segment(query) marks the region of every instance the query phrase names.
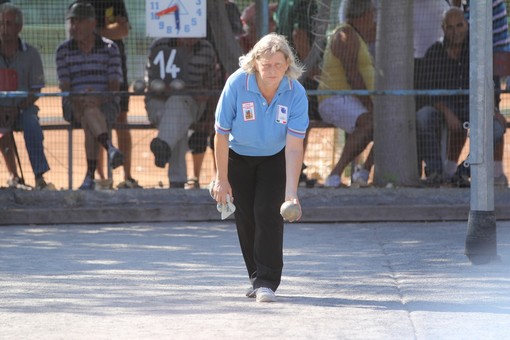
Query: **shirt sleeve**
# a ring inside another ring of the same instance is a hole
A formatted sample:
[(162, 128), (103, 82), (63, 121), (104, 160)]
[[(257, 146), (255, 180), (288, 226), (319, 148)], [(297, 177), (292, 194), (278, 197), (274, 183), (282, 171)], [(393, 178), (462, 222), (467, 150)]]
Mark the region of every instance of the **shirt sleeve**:
[(110, 55), (108, 69), (108, 79), (111, 80), (117, 80), (122, 83), (123, 75), (121, 64), (121, 59), (119, 50), (116, 44), (112, 42), (111, 42), (109, 46), (109, 51)]
[(236, 89), (233, 85), (233, 82), (229, 79), (226, 83), (222, 92), (219, 100), (217, 106), (215, 114), (215, 131), (219, 134), (225, 135), (230, 133), (232, 128), (232, 123), (236, 115), (236, 111), (237, 93)]
[(56, 56), (57, 76), (60, 83), (69, 82), (70, 82), (70, 76), (66, 61), (66, 55), (68, 50), (65, 45), (60, 45), (62, 46), (59, 46), (56, 52)]
[(293, 81), (295, 94), (294, 98), (295, 98), (290, 114), (288, 124), (287, 133), (298, 138), (304, 139), (309, 125), (309, 121), (308, 108), (309, 108), (307, 95), (305, 90), (297, 81)]

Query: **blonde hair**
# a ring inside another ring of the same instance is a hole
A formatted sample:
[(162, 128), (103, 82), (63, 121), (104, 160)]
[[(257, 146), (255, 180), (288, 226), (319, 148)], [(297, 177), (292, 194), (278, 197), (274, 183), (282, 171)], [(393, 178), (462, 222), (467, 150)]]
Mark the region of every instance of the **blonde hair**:
[(269, 33), (260, 39), (248, 53), (239, 58), (239, 64), (242, 69), (248, 73), (255, 73), (256, 70), (255, 65), (256, 60), (265, 54), (273, 54), (277, 52), (282, 52), (289, 63), (289, 66), (286, 72), (286, 76), (291, 79), (298, 80), (305, 70), (304, 66), (298, 62), (285, 36), (274, 33)]

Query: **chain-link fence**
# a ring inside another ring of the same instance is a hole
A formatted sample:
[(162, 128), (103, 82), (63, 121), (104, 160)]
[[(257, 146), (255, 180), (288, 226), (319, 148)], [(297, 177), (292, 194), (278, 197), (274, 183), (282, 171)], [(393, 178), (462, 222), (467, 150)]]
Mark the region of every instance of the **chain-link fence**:
[[(310, 129), (305, 156), (304, 185), (323, 184), (342, 154), (346, 140), (353, 131), (335, 128), (323, 121), (319, 108), (323, 101), (316, 94), (329, 88), (319, 85), (338, 75), (328, 73), (324, 65), (325, 54), (336, 57), (325, 52), (332, 46), (327, 39), (333, 37), (341, 17), (348, 16), (340, 0), (326, 1), (295, 1), (297, 8), (292, 7), (290, 2), (268, 3), (268, 23), (263, 23), (255, 11), (266, 6), (252, 4), (248, 1), (225, 2), (232, 32), (245, 52), (256, 40), (256, 30), (259, 26), (263, 31), (277, 29), (289, 36), (300, 59), (309, 66), (308, 78), (303, 82), (310, 92), (310, 114), (314, 128)], [(133, 178), (144, 188), (169, 187), (172, 178), (167, 166), (163, 168), (155, 166), (154, 156), (149, 145), (158, 132), (149, 121), (144, 99), (146, 94), (135, 93), (131, 85), (138, 80), (144, 80), (150, 45), (158, 38), (147, 36), (146, 29), (157, 31), (162, 24), (167, 33), (174, 29), (178, 18), (183, 33), (199, 16), (192, 17), (192, 13), (205, 8), (205, 1), (176, 0), (156, 1), (124, 0), (130, 27), (128, 34), (122, 38), (125, 46), (129, 100), (127, 119), (129, 126), (121, 125), (112, 131), (112, 142), (118, 144), (117, 131), (129, 131), (131, 141), (131, 163), (128, 170), (122, 166), (115, 169), (110, 174), (104, 162), (96, 175), (97, 179), (110, 177), (113, 181), (97, 182), (109, 186), (123, 185), (127, 177)], [(69, 38), (69, 19), (66, 25), (66, 13), (71, 1), (55, 0), (45, 2), (32, 0), (14, 0), (10, 2), (23, 11), (23, 27), (20, 35), (21, 39), (36, 48), (41, 56), (46, 83), (42, 91), (43, 95), (36, 103), (40, 110), (38, 116), (44, 131), (44, 151), (51, 170), (44, 174), (45, 180), (54, 184), (57, 189), (78, 188), (82, 182), (88, 167), (85, 154), (83, 129), (69, 129), (69, 123), (63, 119), (62, 99), (56, 60), (56, 48)], [(414, 45), (415, 75), (421, 72), (414, 82), (415, 88), (430, 89), (433, 72), (441, 72), (421, 63), (430, 45), (442, 38), (445, 33), (442, 26), (443, 14), (450, 4), (444, 0), (426, 1), (414, 0)], [(191, 181), (185, 185), (192, 188), (197, 184), (204, 186), (212, 179), (215, 170), (211, 148), (207, 146), (205, 154), (187, 152), (186, 157), (187, 175), (189, 179), (197, 178), (198, 182)], [(36, 185), (23, 134), (15, 131), (14, 136), (19, 157), (17, 168), (21, 168), (27, 185)], [(360, 22), (350, 25), (366, 46), (373, 62), (376, 58), (376, 39), (368, 39), (362, 28), (370, 24), (366, 22), (359, 29)], [(345, 168), (341, 181), (348, 185), (355, 164), (364, 164), (372, 144), (368, 144), (368, 148)], [(102, 6), (104, 20), (115, 20), (114, 4), (122, 1), (105, 1), (95, 1)], [(155, 13), (167, 9), (168, 22), (146, 25)], [(510, 112), (507, 93), (498, 96), (500, 112), (506, 117)], [(468, 143), (457, 146), (456, 163), (461, 163), (468, 156)], [(190, 137), (198, 130), (205, 128), (208, 136), (213, 132), (209, 121), (199, 126), (193, 125), (187, 133)], [(8, 183), (9, 175), (3, 158), (0, 184)], [(220, 62), (232, 51), (226, 49), (216, 51)], [(505, 153), (501, 161), (502, 174), (506, 174), (508, 158)], [(427, 103), (439, 96), (425, 95), (416, 101), (419, 106), (423, 97)], [(351, 19), (355, 20), (363, 15), (362, 11), (351, 10)], [(448, 147), (443, 138), (442, 149), (443, 159), (448, 157)], [(296, 23), (290, 28), (284, 17), (296, 19)], [(505, 77), (501, 77), (498, 82), (502, 89), (506, 89)], [(362, 102), (369, 96), (353, 94)], [(380, 9), (381, 1), (374, 1), (375, 9)], [(345, 106), (342, 111), (352, 111), (357, 109)], [(349, 72), (344, 71), (348, 81), (352, 81)], [(211, 30), (206, 28), (206, 33), (211, 41)], [(341, 90), (333, 84), (330, 90)], [(178, 15), (172, 7), (179, 8)], [(377, 20), (377, 10), (372, 17)], [(216, 48), (221, 45), (212, 41)], [(223, 1), (215, 1), (219, 6)], [(284, 26), (290, 30), (284, 32)], [(315, 52), (315, 59), (310, 57)], [(210, 97), (217, 96), (211, 92)], [(443, 137), (446, 130), (442, 129)]]

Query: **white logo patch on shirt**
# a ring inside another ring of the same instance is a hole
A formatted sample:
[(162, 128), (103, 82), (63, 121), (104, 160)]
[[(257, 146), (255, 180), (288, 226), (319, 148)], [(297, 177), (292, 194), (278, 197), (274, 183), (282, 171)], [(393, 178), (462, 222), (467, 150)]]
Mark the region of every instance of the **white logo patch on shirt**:
[(255, 107), (254, 102), (245, 102), (247, 103), (243, 103), (242, 106), (244, 121), (250, 121), (255, 120)]
[(278, 105), (277, 112), (276, 122), (282, 124), (287, 124), (288, 116), (288, 109), (286, 106)]

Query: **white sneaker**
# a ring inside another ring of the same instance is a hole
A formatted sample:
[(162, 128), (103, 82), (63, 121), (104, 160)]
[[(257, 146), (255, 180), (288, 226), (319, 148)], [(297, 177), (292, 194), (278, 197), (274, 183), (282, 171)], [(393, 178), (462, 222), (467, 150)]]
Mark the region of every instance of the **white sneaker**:
[(24, 180), (18, 177), (13, 177), (8, 179), (7, 184), (8, 188), (14, 189), (27, 190), (31, 190), (33, 189), (29, 186), (25, 184)]
[(357, 165), (353, 174), (352, 173), (351, 183), (351, 187), (352, 185), (360, 187), (364, 187), (368, 186), (369, 172), (369, 171), (363, 168), (359, 165)]
[(255, 294), (257, 303), (258, 302), (274, 302), (276, 301), (276, 297), (274, 292), (269, 288), (265, 287), (261, 287), (257, 289), (256, 288)]
[(324, 187), (331, 187), (335, 188), (341, 185), (341, 179), (339, 175), (331, 175), (329, 176), (328, 176), (324, 184)]

